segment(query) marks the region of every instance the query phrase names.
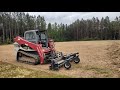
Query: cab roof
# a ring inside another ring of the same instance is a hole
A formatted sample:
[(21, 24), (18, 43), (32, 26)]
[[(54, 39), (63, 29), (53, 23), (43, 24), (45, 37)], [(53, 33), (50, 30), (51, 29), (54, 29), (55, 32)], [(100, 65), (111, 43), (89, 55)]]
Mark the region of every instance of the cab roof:
[(47, 30), (40, 30), (37, 29), (33, 30), (28, 30), (24, 32), (30, 32), (38, 31), (42, 32)]

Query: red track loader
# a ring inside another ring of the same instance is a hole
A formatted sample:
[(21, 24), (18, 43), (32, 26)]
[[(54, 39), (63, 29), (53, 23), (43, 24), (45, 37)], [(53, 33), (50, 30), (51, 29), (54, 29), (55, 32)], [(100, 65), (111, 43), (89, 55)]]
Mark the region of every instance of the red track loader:
[(63, 66), (67, 69), (71, 68), (71, 66), (70, 62), (74, 61), (76, 64), (80, 62), (79, 55), (79, 53), (72, 53), (68, 55), (63, 55), (63, 53), (61, 52), (56, 51), (55, 48), (54, 42), (53, 40), (48, 38), (47, 31), (48, 30), (27, 30), (29, 31), (25, 31), (24, 36), (25, 37), (22, 37), (18, 36), (14, 38), (14, 45), (16, 53), (16, 60), (19, 62), (23, 62), (36, 65), (39, 64), (51, 63), (50, 64), (49, 69), (52, 70), (59, 70), (60, 67)]

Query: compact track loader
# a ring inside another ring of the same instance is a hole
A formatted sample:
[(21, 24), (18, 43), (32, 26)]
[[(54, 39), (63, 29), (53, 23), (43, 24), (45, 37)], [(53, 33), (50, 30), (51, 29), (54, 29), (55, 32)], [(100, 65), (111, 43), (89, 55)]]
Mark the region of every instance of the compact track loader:
[(55, 45), (53, 39), (48, 38), (47, 31), (48, 30), (27, 30), (29, 31), (25, 31), (24, 36), (25, 37), (22, 37), (18, 36), (14, 38), (14, 45), (16, 53), (16, 59), (18, 62), (22, 62), (36, 65), (39, 64), (44, 64), (48, 63), (50, 64), (49, 69), (52, 70), (59, 70), (59, 68), (63, 66), (67, 69), (71, 68), (71, 64), (70, 62), (74, 61), (76, 64), (80, 62), (79, 53), (72, 53), (68, 55), (63, 55), (63, 53), (61, 52), (56, 51), (55, 49)]

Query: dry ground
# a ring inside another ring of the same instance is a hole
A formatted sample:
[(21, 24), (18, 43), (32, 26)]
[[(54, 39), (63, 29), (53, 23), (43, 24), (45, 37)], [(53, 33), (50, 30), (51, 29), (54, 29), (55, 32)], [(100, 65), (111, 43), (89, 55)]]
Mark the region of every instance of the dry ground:
[(58, 75), (64, 75), (75, 78), (119, 78), (120, 76), (120, 43), (119, 39), (118, 41), (107, 40), (109, 41), (82, 41), (64, 42), (57, 42), (55, 43), (57, 52), (58, 51), (62, 51), (64, 53), (79, 52), (80, 57), (81, 61), (79, 64), (76, 64), (72, 63), (72, 66), (70, 70), (66, 70), (63, 68), (62, 68), (58, 71), (50, 71), (49, 69), (49, 65), (37, 65), (37, 66), (25, 64), (24, 63), (20, 63), (16, 62), (15, 57), (14, 46), (12, 45), (1, 45), (0, 48), (0, 61), (9, 63), (13, 64), (17, 66), (23, 66), (21, 67), (32, 69), (36, 71), (37, 70), (47, 72), (47, 74), (53, 74), (51, 73)]

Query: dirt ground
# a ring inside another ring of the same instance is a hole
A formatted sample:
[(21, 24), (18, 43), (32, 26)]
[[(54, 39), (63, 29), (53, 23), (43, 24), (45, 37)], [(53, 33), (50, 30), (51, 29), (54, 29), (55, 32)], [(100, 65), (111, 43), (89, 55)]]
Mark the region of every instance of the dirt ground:
[(72, 66), (70, 70), (66, 70), (64, 67), (62, 68), (58, 71), (50, 71), (49, 68), (49, 64), (45, 65), (37, 65), (37, 66), (25, 64), (23, 63), (16, 62), (16, 58), (15, 54), (14, 47), (13, 45), (1, 45), (0, 48), (0, 61), (9, 63), (13, 64), (17, 66), (21, 66), (27, 68), (35, 70), (44, 71), (51, 74), (52, 73), (60, 75), (66, 75), (70, 77), (77, 78), (120, 78), (120, 43), (119, 39), (118, 41), (107, 40), (109, 41), (82, 41), (64, 42), (57, 42), (55, 43), (57, 52), (58, 51), (62, 51), (64, 53), (70, 53), (79, 52), (80, 57), (79, 55), (81, 61), (79, 62), (81, 63), (77, 64), (72, 63)]

